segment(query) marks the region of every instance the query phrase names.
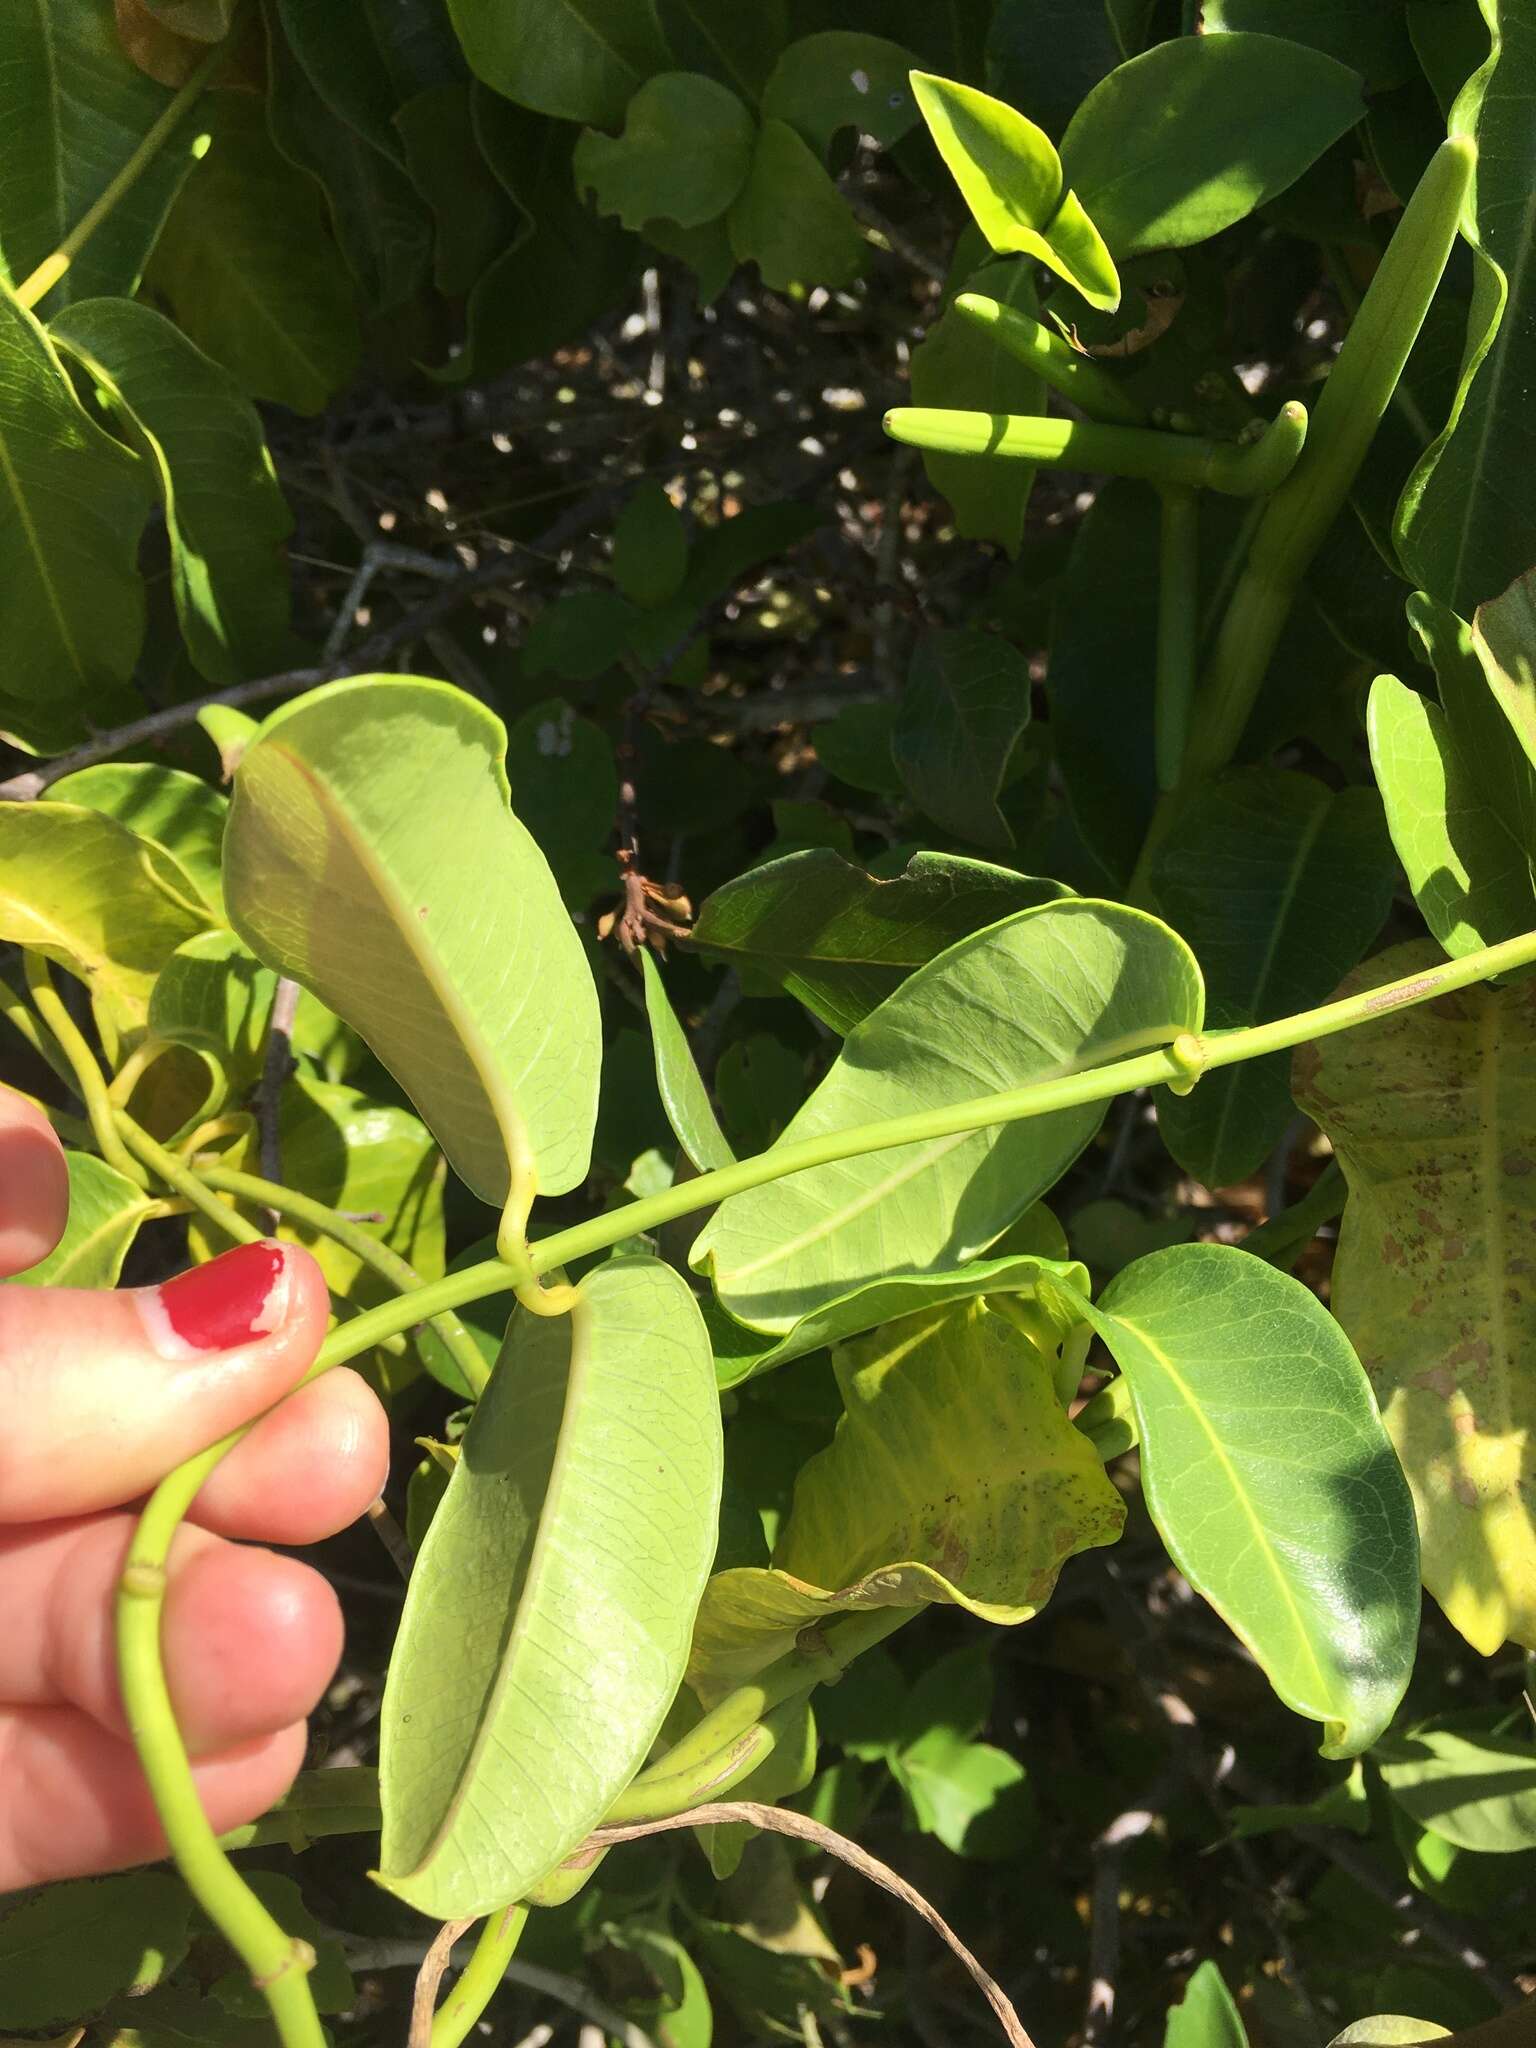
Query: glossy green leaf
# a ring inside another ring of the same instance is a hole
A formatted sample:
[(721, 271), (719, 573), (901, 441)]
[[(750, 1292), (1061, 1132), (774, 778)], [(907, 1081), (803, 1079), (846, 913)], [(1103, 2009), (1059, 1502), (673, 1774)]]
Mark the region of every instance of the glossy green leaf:
[(1466, 618), (1536, 562), (1536, 512), (1525, 484), (1536, 456), (1536, 431), (1525, 397), (1536, 371), (1536, 236), (1524, 166), (1530, 144), (1529, 109), (1536, 86), (1536, 39), (1523, 15), (1492, 0), (1477, 0), (1492, 43), (1486, 62), (1467, 80), (1450, 111), (1450, 132), (1472, 138), (1478, 153), (1474, 187), (1462, 227), (1474, 250), (1473, 290), (1460, 377), (1448, 422), (1411, 474), (1396, 511), (1395, 540), (1405, 571), (1419, 586)]
[(1248, 2048), (1248, 2037), (1239, 2012), (1217, 1964), (1207, 1958), (1195, 1969), (1178, 2004), (1168, 2012), (1162, 2048)]
[(99, 2007), (120, 1992), (151, 1987), (186, 1954), (192, 1900), (182, 1882), (170, 1873), (140, 1870), (121, 1875), (47, 1886), (24, 1899), (0, 1920), (0, 2026), (29, 2029)]
[(691, 1625), (715, 1547), (722, 1464), (719, 1412), (706, 1337), (688, 1287), (656, 1260), (613, 1259), (588, 1274), (570, 1317), (516, 1316), (500, 1363), (470, 1422), (447, 1493), (428, 1531), (410, 1585), (382, 1708), (380, 1878), (391, 1891), (436, 1918), (487, 1912), (522, 1894), (580, 1843), (643, 1761), (683, 1676)]
[(153, 286), (193, 344), (228, 370), (247, 394), (315, 414), (352, 374), (360, 350), (353, 290), (321, 220), (318, 195), (308, 177), (283, 159), (267, 135), (261, 102), (239, 92), (215, 95), (206, 118), (214, 128), (210, 147), (183, 187), (159, 240), (150, 273)]
[(536, 112), (610, 128), (619, 127), (627, 102), (648, 75), (666, 68), (669, 59), (650, 0), (450, 0), (450, 12), (465, 55), (478, 77), (504, 97)]
[[(120, 43), (112, 0), (77, 0), (64, 7), (31, 0), (6, 15), (6, 62), (0, 68), (0, 186), (7, 196), (0, 224), (0, 279), (17, 287), (56, 249), (121, 170), (170, 103), (173, 94), (138, 70)], [(196, 115), (181, 123), (78, 252), (45, 303), (51, 308), (78, 297), (133, 292), (164, 215), (191, 161)]]
[[(1471, 625), (1470, 648), (1482, 670), (1484, 681), (1532, 771), (1536, 771), (1536, 572), (1530, 572), (1516, 579), (1499, 597), (1479, 606)], [(1431, 626), (1438, 626), (1442, 638), (1450, 625), (1461, 629), (1461, 622), (1421, 599), (1410, 600), (1410, 609), (1418, 605)], [(1490, 730), (1480, 734), (1484, 752), (1496, 753), (1495, 735)], [(1536, 844), (1536, 834), (1523, 843)]]
[(409, 677), (362, 677), (326, 686), (277, 711), (247, 749), (237, 775), (225, 845), (225, 886), (232, 924), (261, 960), (302, 983), (359, 1031), (410, 1094), (461, 1178), (487, 1201), (521, 1208), (537, 1194), (566, 1193), (586, 1176), (596, 1106), (600, 1025), (590, 969), (538, 848), (508, 807), (504, 728), (483, 706), (448, 685)]
[(1397, 1803), (1421, 1826), (1461, 1848), (1480, 1854), (1513, 1854), (1536, 1848), (1536, 1752), (1528, 1741), (1431, 1729), (1384, 1740), (1374, 1752), (1383, 1782)]
[[(71, 1151), (66, 1154), (69, 1186), (68, 1220), (63, 1237), (46, 1259), (15, 1276), (9, 1284), (104, 1288), (116, 1286), (127, 1253), (150, 1208), (150, 1198), (135, 1183), (93, 1154)], [(0, 2009), (0, 2022), (11, 2017)]]
[(51, 785), (42, 800), (81, 806), (104, 814), (155, 845), (165, 857), (156, 867), (163, 886), (171, 886), (193, 912), (224, 922), (221, 871), (223, 833), (228, 813), (227, 801), (198, 777), (149, 762), (112, 762), (79, 770)]
[(733, 1164), (735, 1156), (720, 1126), (685, 1033), (668, 998), (661, 972), (649, 950), (641, 952), (646, 1005), (651, 1027), (658, 1089), (672, 1130), (695, 1169), (702, 1172)]
[(716, 218), (730, 206), (745, 182), (753, 159), (756, 125), (742, 100), (728, 88), (705, 76), (670, 70), (648, 79), (628, 104), (622, 133), (615, 138), (589, 127), (575, 146), (574, 171), (578, 191), (590, 192), (600, 213), (616, 214), (627, 229), (638, 230), (655, 217), (693, 228)]
[[(988, 334), (951, 309), (934, 324), (911, 356), (911, 400), (917, 406), (956, 407), (997, 414), (1026, 414), (1044, 411), (1045, 385), (1035, 372), (998, 346)], [(1035, 476), (1034, 464), (924, 450), (921, 458), (930, 481), (949, 501), (960, 537), (995, 541), (1013, 555), (1018, 553)], [(1021, 313), (1033, 314), (1038, 308), (1030, 264), (1011, 260), (988, 265), (963, 281), (965, 290), (985, 294)]]
[(1379, 90), (1402, 84), (1415, 70), (1414, 53), (1402, 9), (1374, 0), (1203, 0), (1202, 24), (1205, 35), (1252, 32), (1281, 37), (1322, 52), (1364, 76), (1368, 88)]
[(155, 977), (177, 948), (210, 922), (189, 909), (181, 898), (182, 879), (155, 847), (100, 812), (65, 803), (0, 803), (0, 939), (35, 950), (83, 980), (102, 1014), (123, 1030), (143, 1024)]
[(1046, 133), (1016, 111), (973, 87), (915, 71), (912, 81), (918, 104), (936, 144), (991, 249), (1001, 254), (1022, 253), (1049, 267), (1077, 289), (1092, 306), (1112, 311), (1119, 303), (1120, 285), (1115, 266), (1101, 235), (1066, 182), (1062, 161)]
[(374, 9), (364, 5), (344, 8), (316, 7), (303, 0), (274, 0), (274, 10), (285, 37), (333, 126), (345, 125), (367, 140), (378, 153), (403, 161), (403, 148), (392, 120), (397, 95), (375, 25)]
[(136, 564), (138, 538), (149, 509), (152, 484), (145, 464), (92, 422), (79, 404), (47, 335), (37, 321), (0, 286), (0, 585), (6, 592), (7, 660), (0, 681), (0, 729), (30, 751), (58, 752), (77, 739), (132, 673), (143, 631), (144, 595)]
[(1026, 1771), (1016, 1757), (987, 1743), (962, 1741), (943, 1726), (935, 1726), (892, 1760), (892, 1771), (907, 1796), (920, 1830), (936, 1837), (955, 1854), (977, 1860), (1007, 1860), (1018, 1856), (1026, 1845), (1034, 1823), (1034, 1802)]
[(1356, 2021), (1334, 2036), (1327, 2048), (1410, 2048), (1410, 2044), (1420, 2044), (1448, 2036), (1451, 2030), (1435, 2022), (1397, 2014), (1379, 2014)]
[(225, 373), (152, 308), (127, 299), (81, 301), (54, 318), (50, 331), (55, 344), (91, 378), (156, 477), (166, 522), (177, 616), (195, 667), (219, 687), (278, 668), (290, 649), (288, 572), (281, 546), (293, 528), (256, 413)]
[(801, 1629), (839, 1614), (873, 1607), (954, 1604), (997, 1624), (1027, 1621), (1046, 1603), (1067, 1557), (1117, 1539), (1124, 1517), (1124, 1505), (1085, 1438), (1072, 1428), (1055, 1396), (1049, 1359), (1012, 1321), (978, 1301), (904, 1318), (836, 1350), (834, 1360), (845, 1409), (832, 1445), (803, 1466), (770, 1569), (741, 1567), (711, 1578), (699, 1613), (688, 1677), (707, 1705), (786, 1653)]
[(262, 966), (230, 930), (206, 931), (181, 945), (162, 968), (150, 997), (148, 1019), (150, 1034), (210, 1055), (227, 1074), (233, 1090), (249, 1088), (259, 1078), (264, 1060), (268, 1025), (278, 977), (272, 969)]
[(914, 58), (902, 45), (880, 36), (840, 29), (830, 29), (801, 38), (783, 51), (763, 92), (762, 118), (784, 121), (796, 129), (824, 163), (837, 133), (848, 128), (869, 136), (889, 150), (918, 122), (918, 111), (909, 77)]
[(688, 568), (688, 534), (683, 518), (662, 485), (653, 481), (640, 484), (629, 498), (614, 527), (612, 564), (615, 581), (629, 602), (649, 610), (665, 605), (681, 590)]
[(727, 216), (731, 246), (738, 262), (754, 262), (768, 287), (785, 291), (798, 284), (836, 286), (850, 283), (863, 272), (866, 245), (846, 204), (818, 158), (796, 130), (781, 120), (766, 120), (761, 127), (746, 183)]
[[(1164, 840), (1151, 880), (1155, 901), (1201, 962), (1212, 1023), (1235, 1027), (1270, 1021), (1322, 1002), (1375, 938), (1388, 914), (1397, 880), (1380, 802), (1368, 789), (1334, 792), (1312, 777), (1266, 767), (1230, 774), (1211, 786)], [(1209, 1187), (1234, 1185), (1256, 1169), (1279, 1140), (1292, 1116), (1288, 1055), (1281, 1053), (1211, 1073), (1183, 1099), (1166, 1093), (1158, 1097), (1158, 1127), (1179, 1165)]]
[[(1526, 1448), (1536, 1427), (1536, 1381), (1529, 1369), (1536, 1319), (1527, 1278), (1509, 1265), (1536, 1222), (1530, 1135), (1536, 1116), (1536, 983), (1527, 978), (1501, 988), (1474, 988), (1375, 1020), (1367, 1031), (1340, 1034), (1297, 1053), (1296, 1100), (1329, 1136), (1350, 1187), (1333, 1273), (1333, 1306), (1369, 1371), (1418, 1509), (1425, 1585), (1480, 1654), (1493, 1655), (1509, 1637), (1536, 1648), (1536, 1482)], [(1364, 991), (1394, 978), (1433, 969), (1442, 957), (1433, 943), (1415, 942), (1382, 953), (1348, 978), (1341, 993)]]
[(691, 941), (743, 968), (769, 973), (833, 1030), (845, 1034), (899, 986), (912, 971), (958, 940), (1023, 908), (1067, 893), (1059, 885), (958, 856), (917, 852), (899, 876), (878, 880), (828, 849), (810, 849), (751, 870), (715, 891), (702, 903)]
[(1248, 1647), (1287, 1706), (1324, 1724), (1324, 1755), (1356, 1755), (1377, 1739), (1391, 1719), (1411, 1675), (1419, 1621), (1418, 1556), (1412, 1502), (1361, 1365), (1342, 1330), (1302, 1283), (1231, 1246), (1193, 1243), (1141, 1258), (1111, 1281), (1096, 1306), (1081, 1307), (1127, 1378), (1139, 1433), (1142, 1482), (1148, 1508), (1177, 1566)]
[(1013, 747), (1029, 721), (1031, 683), (1028, 659), (1002, 635), (973, 627), (932, 630), (917, 640), (897, 709), (892, 738), (894, 760), (912, 800), (929, 816), (964, 841), (1005, 852), (1013, 846), (1013, 834), (997, 802)]
[(1061, 143), (1061, 168), (1117, 258), (1207, 240), (1286, 188), (1364, 113), (1360, 74), (1304, 44), (1258, 34), (1175, 36), (1119, 67), (1093, 89), (1074, 116)]
[[(784, 1133), (786, 1145), (878, 1120), (961, 1102), (1075, 1071), (1200, 1030), (1203, 1000), (1198, 968), (1183, 942), (1156, 920), (1124, 906), (1073, 899), (1022, 912), (957, 943), (918, 971), (849, 1034), (837, 1063)], [(725, 1201), (697, 1240), (692, 1255), (733, 1317), (781, 1336), (806, 1316), (875, 1279), (949, 1271), (981, 1253), (1057, 1179), (1098, 1130), (1106, 1105), (1096, 1102), (1015, 1123), (921, 1141), (804, 1171)]]
[(1476, 772), (1454, 744), (1443, 709), (1390, 676), (1380, 676), (1371, 687), (1367, 721), (1372, 763), (1383, 799), (1394, 846), (1421, 914), (1445, 953), (1458, 957), (1529, 929), (1536, 906), (1529, 858), (1485, 803)]

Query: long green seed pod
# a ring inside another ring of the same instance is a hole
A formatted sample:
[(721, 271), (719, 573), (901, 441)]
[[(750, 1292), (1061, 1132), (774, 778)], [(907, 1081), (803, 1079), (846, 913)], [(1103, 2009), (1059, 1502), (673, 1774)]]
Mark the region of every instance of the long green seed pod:
[(1095, 420), (1105, 423), (1137, 426), (1146, 424), (1146, 412), (1116, 378), (1042, 322), (981, 294), (961, 293), (954, 301), (953, 310), (971, 323), (986, 330), (1001, 348), (1034, 371), (1052, 388)]

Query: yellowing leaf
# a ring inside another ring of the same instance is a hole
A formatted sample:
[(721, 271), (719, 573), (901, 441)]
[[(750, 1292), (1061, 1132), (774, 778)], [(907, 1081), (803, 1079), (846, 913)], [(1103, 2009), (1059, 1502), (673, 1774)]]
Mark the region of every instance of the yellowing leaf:
[[(1536, 1432), (1536, 1304), (1528, 1274), (1536, 1229), (1536, 984), (1529, 977), (1504, 988), (1473, 988), (1414, 1007), (1301, 1050), (1296, 1061), (1296, 1100), (1329, 1134), (1350, 1188), (1333, 1279), (1333, 1304), (1374, 1384), (1388, 1429), (1408, 1476), (1418, 1514), (1425, 1583), (1473, 1648), (1490, 1655), (1508, 1638), (1536, 1648), (1536, 1483), (1528, 1448)], [(1343, 993), (1356, 993), (1439, 962), (1435, 946), (1419, 941), (1382, 954), (1345, 980)]]

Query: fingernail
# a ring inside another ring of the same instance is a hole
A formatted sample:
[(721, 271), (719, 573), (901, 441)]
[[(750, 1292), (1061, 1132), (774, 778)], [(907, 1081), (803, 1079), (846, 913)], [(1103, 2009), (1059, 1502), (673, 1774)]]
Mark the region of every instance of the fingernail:
[(240, 1246), (153, 1289), (136, 1290), (135, 1298), (153, 1344), (162, 1355), (179, 1361), (197, 1353), (229, 1350), (258, 1340), (281, 1326), (288, 1305), (289, 1279), (284, 1247), (268, 1240)]

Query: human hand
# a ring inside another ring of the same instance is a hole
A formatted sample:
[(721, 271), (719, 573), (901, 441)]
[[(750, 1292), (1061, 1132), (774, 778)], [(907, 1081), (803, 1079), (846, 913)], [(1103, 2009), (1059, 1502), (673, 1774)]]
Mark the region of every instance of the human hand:
[[(0, 1297), (0, 1890), (130, 1865), (165, 1854), (165, 1843), (126, 1731), (114, 1665), (113, 1597), (140, 1499), (177, 1463), (275, 1404), (312, 1363), (326, 1330), (329, 1297), (319, 1267), (300, 1247), (270, 1243), (239, 1248), (158, 1288), (106, 1291), (6, 1286)], [(335, 1533), (363, 1512), (381, 1489), (388, 1463), (387, 1421), (363, 1379), (341, 1368), (306, 1387), (265, 1418), (209, 1478), (170, 1553), (163, 1640), (168, 1683), (205, 1807), (218, 1831), (255, 1817), (285, 1792), (304, 1759), (306, 1718), (331, 1680), (343, 1642), (340, 1608), (328, 1584), (305, 1564), (228, 1538), (304, 1545)], [(62, 1150), (46, 1119), (27, 1102), (0, 1087), (0, 1278), (22, 1272), (48, 1254), (65, 1227), (68, 1183)]]

